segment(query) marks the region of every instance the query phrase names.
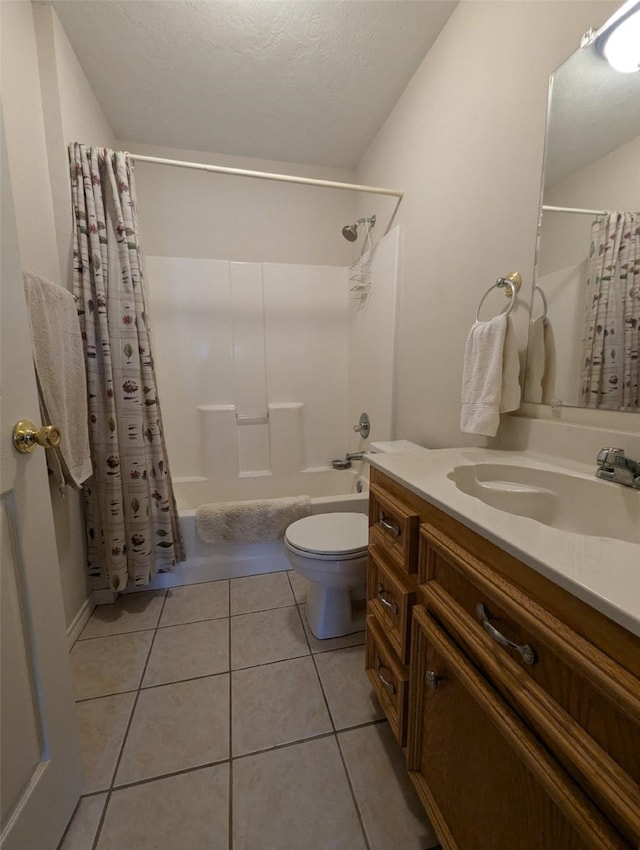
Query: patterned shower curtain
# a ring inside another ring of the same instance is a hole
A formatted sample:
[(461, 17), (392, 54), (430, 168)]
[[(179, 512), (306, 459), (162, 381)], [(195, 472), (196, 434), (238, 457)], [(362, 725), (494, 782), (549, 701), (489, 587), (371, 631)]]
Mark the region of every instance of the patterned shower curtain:
[(185, 558), (163, 433), (145, 303), (135, 190), (129, 157), (125, 153), (73, 144), (69, 145), (74, 223), (74, 256), (73, 289), (77, 298), (85, 350), (88, 391), (90, 441), (94, 474), (84, 487), (89, 575), (101, 586), (121, 591), (129, 584), (146, 585), (157, 572), (167, 571)]
[(640, 213), (611, 213), (593, 223), (588, 275), (585, 296), (582, 346), (580, 400), (583, 407), (640, 412)]

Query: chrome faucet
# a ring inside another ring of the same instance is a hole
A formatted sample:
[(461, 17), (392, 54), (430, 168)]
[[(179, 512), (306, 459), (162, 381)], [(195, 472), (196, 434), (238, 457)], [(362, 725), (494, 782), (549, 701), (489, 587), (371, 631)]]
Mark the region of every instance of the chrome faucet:
[(626, 457), (623, 449), (608, 447), (604, 447), (598, 452), (597, 459), (598, 468), (596, 472), (596, 477), (615, 482), (640, 490), (640, 461), (635, 461)]
[(352, 464), (352, 461), (359, 461), (363, 459), (365, 452), (363, 451), (358, 451), (354, 452), (346, 452), (344, 459), (340, 459), (332, 460), (331, 463), (333, 469), (340, 470), (345, 470), (350, 468)]

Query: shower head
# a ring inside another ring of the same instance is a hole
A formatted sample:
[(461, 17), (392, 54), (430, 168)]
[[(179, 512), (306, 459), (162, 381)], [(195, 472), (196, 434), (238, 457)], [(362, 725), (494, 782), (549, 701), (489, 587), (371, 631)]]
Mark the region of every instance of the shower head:
[(376, 224), (376, 217), (375, 215), (368, 218), (361, 218), (356, 223), (342, 227), (342, 234), (345, 239), (351, 242), (355, 242), (358, 236), (357, 229), (360, 224), (367, 223), (370, 229)]
[(357, 237), (357, 224), (352, 224), (346, 226), (342, 228), (342, 234), (345, 239), (351, 242), (356, 241)]

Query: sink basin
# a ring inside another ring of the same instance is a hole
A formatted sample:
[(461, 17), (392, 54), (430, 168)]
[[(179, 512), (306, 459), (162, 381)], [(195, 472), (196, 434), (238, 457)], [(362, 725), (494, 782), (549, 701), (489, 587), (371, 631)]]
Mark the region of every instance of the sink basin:
[(566, 472), (539, 468), (496, 463), (479, 463), (456, 466), (448, 475), (460, 491), (476, 498), (490, 506), (509, 513), (533, 519), (551, 527), (584, 535), (613, 538), (633, 543), (640, 543), (640, 491), (592, 478)]

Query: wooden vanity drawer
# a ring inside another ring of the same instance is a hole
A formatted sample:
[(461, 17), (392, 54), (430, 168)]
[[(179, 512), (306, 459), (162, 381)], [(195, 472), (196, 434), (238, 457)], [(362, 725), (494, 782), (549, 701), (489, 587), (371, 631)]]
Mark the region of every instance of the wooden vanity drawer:
[[(419, 600), (455, 641), (466, 646), (475, 664), (553, 752), (566, 769), (634, 846), (640, 846), (640, 692), (637, 679), (602, 651), (553, 616), (515, 585), (511, 584), (437, 528), (427, 525), (421, 528)], [(500, 644), (501, 636), (521, 647), (528, 646), (533, 656), (527, 659), (525, 651)], [(484, 606), (482, 623), (478, 606)]]
[(367, 587), (367, 598), (369, 612), (374, 614), (384, 629), (386, 636), (403, 664), (408, 664), (410, 651), (411, 608), (415, 602), (417, 583), (413, 576), (408, 576), (393, 569), (386, 563), (378, 545), (372, 544), (369, 548)]
[(391, 645), (386, 638), (383, 630), (374, 615), (367, 615), (366, 649), (366, 671), (380, 704), (384, 711), (394, 734), (401, 746), (404, 746), (406, 739), (406, 724), (408, 712), (408, 669), (400, 663)]
[(371, 483), (369, 507), (370, 542), (384, 548), (399, 568), (409, 573), (417, 573), (417, 560), (420, 517), (414, 510), (386, 492), (377, 485)]

